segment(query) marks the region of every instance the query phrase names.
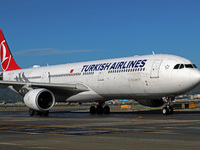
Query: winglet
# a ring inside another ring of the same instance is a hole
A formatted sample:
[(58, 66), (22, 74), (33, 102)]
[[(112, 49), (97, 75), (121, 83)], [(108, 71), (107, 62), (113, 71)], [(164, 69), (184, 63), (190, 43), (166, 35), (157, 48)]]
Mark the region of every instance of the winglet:
[(3, 34), (1, 28), (0, 30), (0, 57), (2, 70), (3, 72), (5, 71), (9, 71), (21, 69), (16, 63), (10, 51), (6, 41)]

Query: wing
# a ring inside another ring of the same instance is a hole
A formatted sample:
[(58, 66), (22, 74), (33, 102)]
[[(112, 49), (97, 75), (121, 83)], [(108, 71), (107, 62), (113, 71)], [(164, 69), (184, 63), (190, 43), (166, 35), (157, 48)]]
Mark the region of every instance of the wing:
[(10, 87), (14, 88), (14, 90), (15, 90), (22, 95), (22, 96), (26, 94), (29, 90), (37, 88), (44, 88), (50, 90), (55, 96), (59, 97), (63, 97), (67, 98), (71, 96), (85, 91), (89, 91), (89, 88), (84, 85), (79, 83), (75, 84), (71, 84), (67, 83), (63, 84), (59, 83), (43, 83), (31, 82), (27, 82), (9, 81), (0, 81), (0, 86), (1, 88)]

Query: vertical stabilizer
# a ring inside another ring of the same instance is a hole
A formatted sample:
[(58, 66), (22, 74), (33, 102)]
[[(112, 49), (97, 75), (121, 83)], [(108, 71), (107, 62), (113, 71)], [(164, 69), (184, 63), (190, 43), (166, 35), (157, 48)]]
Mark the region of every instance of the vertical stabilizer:
[(15, 58), (13, 58), (8, 46), (3, 34), (1, 28), (0, 31), (0, 57), (2, 70), (3, 72), (5, 71), (9, 71), (14, 70), (21, 69), (16, 63), (14, 59)]

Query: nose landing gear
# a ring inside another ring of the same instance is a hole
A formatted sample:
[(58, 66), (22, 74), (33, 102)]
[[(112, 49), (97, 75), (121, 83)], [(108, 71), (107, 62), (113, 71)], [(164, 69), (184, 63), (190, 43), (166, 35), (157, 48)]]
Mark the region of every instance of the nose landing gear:
[(173, 98), (167, 98), (167, 102), (165, 106), (162, 110), (163, 115), (166, 115), (173, 114), (174, 110), (173, 112), (173, 107), (171, 106), (171, 102), (175, 99)]

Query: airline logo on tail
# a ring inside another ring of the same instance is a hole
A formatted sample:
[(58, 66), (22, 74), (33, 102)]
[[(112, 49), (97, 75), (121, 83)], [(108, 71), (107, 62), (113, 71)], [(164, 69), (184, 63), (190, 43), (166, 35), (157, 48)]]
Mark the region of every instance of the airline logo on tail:
[(0, 53), (1, 51), (1, 61), (2, 71), (6, 71), (8, 68), (10, 64), (11, 56), (12, 55), (8, 55), (6, 52), (6, 48), (5, 44), (6, 44), (5, 40), (1, 42)]
[(4, 37), (2, 32), (0, 29), (0, 53), (1, 65), (3, 73), (5, 71), (9, 71), (14, 70), (21, 69), (16, 63), (10, 52), (10, 51)]

